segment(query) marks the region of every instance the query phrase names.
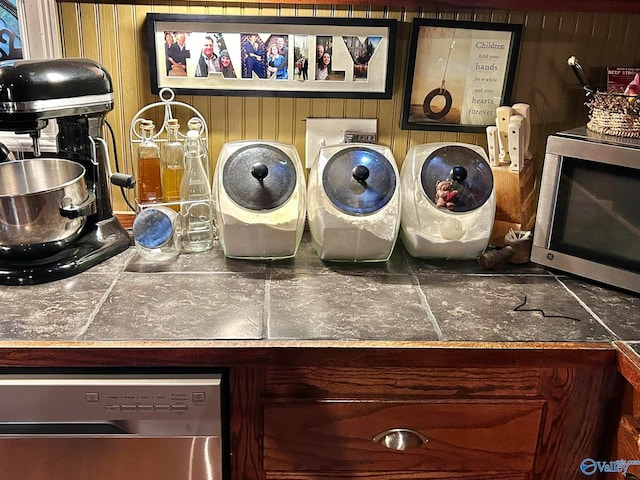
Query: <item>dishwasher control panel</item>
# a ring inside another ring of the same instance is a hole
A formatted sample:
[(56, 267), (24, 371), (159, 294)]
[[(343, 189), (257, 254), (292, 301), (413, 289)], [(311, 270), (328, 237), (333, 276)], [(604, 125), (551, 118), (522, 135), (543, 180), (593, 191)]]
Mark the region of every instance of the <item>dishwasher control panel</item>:
[(126, 432), (140, 434), (170, 429), (175, 435), (220, 435), (221, 426), (222, 374), (144, 375), (57, 375), (0, 375), (0, 390), (3, 400), (0, 404), (0, 416), (3, 422), (24, 423), (53, 423), (76, 424), (109, 423), (120, 426)]
[(160, 412), (164, 413), (173, 412), (180, 414), (185, 413), (196, 407), (206, 407), (208, 396), (212, 394), (205, 389), (198, 390), (198, 386), (182, 386), (178, 389), (174, 386), (166, 386), (159, 389), (154, 386), (145, 385), (136, 396), (135, 391), (128, 389), (123, 393), (107, 388), (103, 388), (85, 392), (85, 401), (87, 405), (99, 406), (110, 412)]

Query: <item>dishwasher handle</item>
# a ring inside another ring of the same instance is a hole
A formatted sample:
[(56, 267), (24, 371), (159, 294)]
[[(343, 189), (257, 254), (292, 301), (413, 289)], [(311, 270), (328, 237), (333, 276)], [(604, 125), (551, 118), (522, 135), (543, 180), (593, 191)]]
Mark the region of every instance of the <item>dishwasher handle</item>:
[(84, 423), (63, 423), (59, 422), (49, 423), (43, 423), (17, 422), (15, 423), (0, 423), (0, 436), (28, 436), (51, 435), (116, 435), (131, 434), (122, 426), (114, 423), (106, 422)]

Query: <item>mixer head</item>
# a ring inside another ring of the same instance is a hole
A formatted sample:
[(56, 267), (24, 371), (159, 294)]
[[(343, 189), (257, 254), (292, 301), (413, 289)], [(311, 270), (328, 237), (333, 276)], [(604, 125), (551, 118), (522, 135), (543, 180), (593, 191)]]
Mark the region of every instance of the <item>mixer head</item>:
[(82, 58), (63, 58), (48, 60), (15, 60), (0, 62), (0, 130), (30, 134), (34, 141), (34, 153), (39, 152), (38, 143), (39, 133), (48, 123), (49, 119), (87, 115), (102, 115), (113, 109), (114, 99), (111, 78), (108, 72), (99, 64), (93, 60)]

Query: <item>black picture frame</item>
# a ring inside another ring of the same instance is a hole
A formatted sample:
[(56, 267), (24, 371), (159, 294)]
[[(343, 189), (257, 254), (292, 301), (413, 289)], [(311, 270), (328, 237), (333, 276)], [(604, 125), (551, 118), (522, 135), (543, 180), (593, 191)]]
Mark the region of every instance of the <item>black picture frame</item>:
[[(147, 13), (146, 20), (151, 90), (156, 95), (164, 87), (171, 88), (176, 94), (205, 95), (284, 97), (313, 97), (379, 99), (391, 99), (396, 40), (397, 21), (392, 19), (310, 18), (294, 17), (231, 16)], [(316, 61), (316, 51), (320, 44), (324, 50), (322, 69)], [(183, 49), (177, 49), (176, 43), (182, 33), (186, 38)], [(173, 40), (172, 53), (167, 52), (166, 40)], [(208, 55), (212, 45), (214, 55)]]
[(510, 24), (415, 18), (412, 22), (403, 101), (401, 128), (409, 130), (432, 130), (470, 132), (484, 132), (487, 126), (495, 123), (495, 109), (502, 105), (510, 104), (522, 34), (522, 24)]

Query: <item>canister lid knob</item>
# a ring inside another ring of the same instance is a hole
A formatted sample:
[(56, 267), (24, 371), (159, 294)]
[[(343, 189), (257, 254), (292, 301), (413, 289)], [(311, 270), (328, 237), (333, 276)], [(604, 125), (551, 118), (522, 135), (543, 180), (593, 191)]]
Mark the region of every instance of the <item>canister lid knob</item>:
[(369, 170), (366, 166), (362, 165), (357, 165), (352, 171), (352, 176), (357, 182), (362, 184), (363, 183), (367, 180), (370, 174)]
[(467, 170), (463, 167), (459, 165), (452, 167), (450, 174), (451, 179), (456, 182), (461, 183), (467, 178)]
[(262, 182), (267, 176), (269, 171), (267, 166), (263, 163), (257, 163), (253, 164), (251, 168), (251, 175), (259, 181)]

